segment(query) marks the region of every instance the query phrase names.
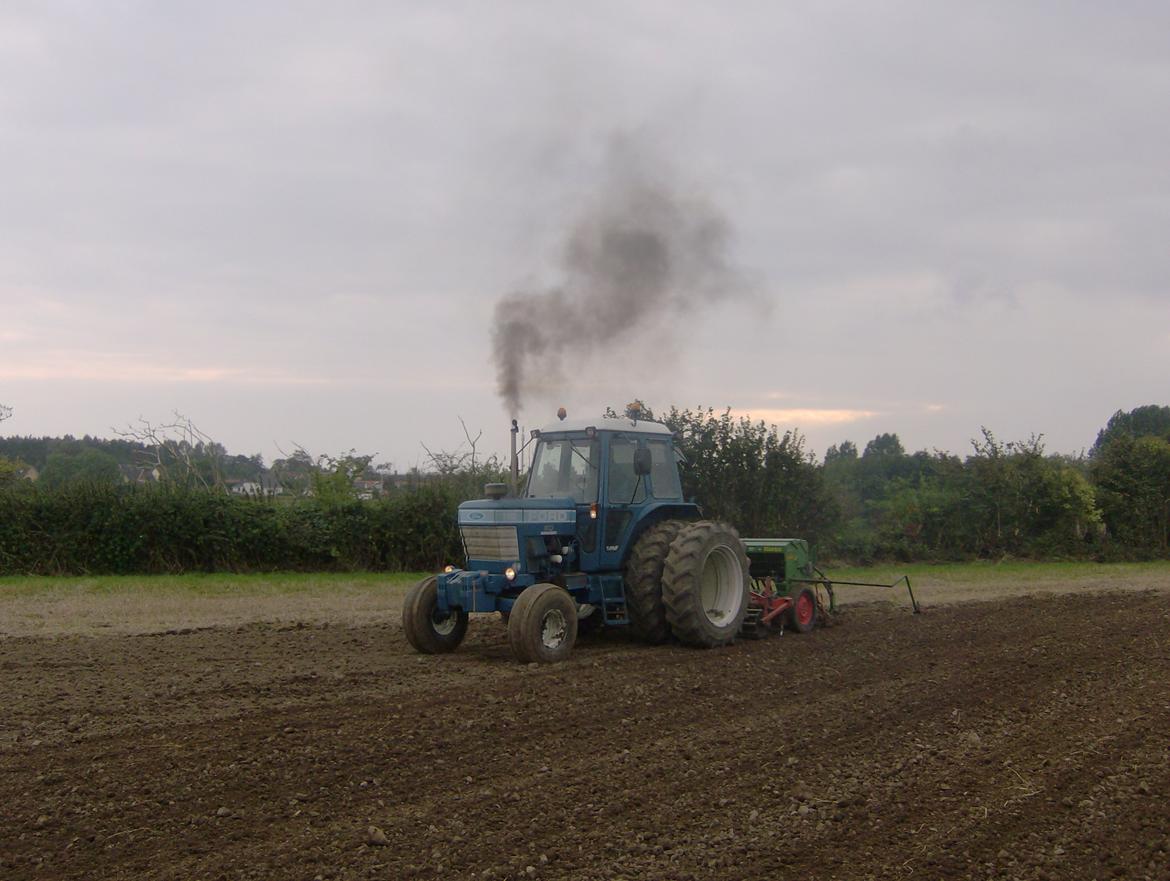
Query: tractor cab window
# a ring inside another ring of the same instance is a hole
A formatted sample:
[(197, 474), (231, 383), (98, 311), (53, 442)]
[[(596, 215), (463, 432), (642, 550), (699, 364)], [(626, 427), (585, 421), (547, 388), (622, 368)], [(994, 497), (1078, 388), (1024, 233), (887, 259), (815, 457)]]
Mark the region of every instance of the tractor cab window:
[(637, 448), (636, 440), (620, 437), (613, 437), (610, 442), (608, 497), (609, 503), (628, 504), (642, 503), (646, 495), (646, 481), (635, 473), (634, 462), (634, 453)]
[(598, 493), (599, 455), (597, 441), (584, 438), (572, 439), (540, 440), (535, 451), (526, 494), (528, 498), (559, 498), (572, 497), (577, 504), (585, 504), (597, 501)]
[(647, 445), (651, 454), (651, 478), (654, 497), (660, 499), (681, 500), (683, 495), (677, 466), (676, 459), (668, 442), (664, 440), (648, 440)]

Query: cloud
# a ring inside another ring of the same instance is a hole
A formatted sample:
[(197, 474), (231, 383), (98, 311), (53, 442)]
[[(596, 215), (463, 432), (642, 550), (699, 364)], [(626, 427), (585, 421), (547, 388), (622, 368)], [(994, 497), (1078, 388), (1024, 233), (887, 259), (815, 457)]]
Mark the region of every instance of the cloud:
[(745, 417), (755, 421), (762, 421), (782, 427), (821, 426), (829, 426), (844, 425), (873, 418), (881, 415), (875, 411), (859, 409), (835, 409), (801, 408), (784, 409), (766, 408), (744, 409), (732, 408), (731, 412), (734, 418)]
[[(749, 4), (732, 15), (707, 3), (423, 4), (359, 2), (314, 7), (260, 0), (247, 4), (7, 4), (0, 13), (0, 162), (7, 171), (0, 215), (0, 401), (19, 401), (20, 431), (100, 431), (146, 410), (222, 413), (224, 435), (253, 450), (273, 437), (312, 437), (323, 449), (375, 448), (397, 461), (414, 461), (418, 440), (454, 448), (463, 438), (455, 413), (492, 434), (500, 416), (491, 392), (490, 310), (496, 296), (555, 270), (565, 218), (579, 214), (614, 131), (636, 132), (724, 210), (737, 233), (729, 259), (750, 268), (776, 309), (764, 320), (729, 309), (686, 316), (688, 336), (668, 359), (651, 333), (618, 346), (595, 366), (563, 354), (565, 400), (760, 403), (753, 417), (809, 427), (809, 445), (838, 442), (847, 428), (900, 432), (907, 447), (961, 448), (982, 423), (1008, 436), (1044, 432), (1055, 450), (1085, 447), (1115, 409), (1165, 399), (1170, 261), (1170, 117), (1151, 109), (1170, 105), (1170, 6), (1042, 3)], [(923, 405), (946, 400), (944, 416)]]
[(326, 380), (263, 367), (250, 368), (204, 365), (178, 365), (154, 362), (146, 358), (97, 352), (81, 353), (74, 351), (60, 352), (50, 351), (37, 358), (0, 366), (0, 380), (58, 381), (63, 380), (91, 384), (146, 384), (193, 383), (232, 386), (317, 386), (327, 384)]

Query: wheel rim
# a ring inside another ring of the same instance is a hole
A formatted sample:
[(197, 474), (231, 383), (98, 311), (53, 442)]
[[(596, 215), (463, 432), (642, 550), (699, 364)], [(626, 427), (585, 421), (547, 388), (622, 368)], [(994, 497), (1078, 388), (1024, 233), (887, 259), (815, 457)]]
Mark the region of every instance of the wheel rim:
[(557, 609), (552, 609), (545, 613), (541, 620), (541, 642), (547, 649), (555, 649), (561, 647), (566, 642), (568, 631), (568, 623), (563, 613)]
[(449, 612), (443, 612), (436, 608), (431, 612), (431, 625), (434, 632), (440, 636), (449, 636), (454, 632), (457, 622), (456, 615)]
[(738, 615), (743, 603), (743, 575), (740, 562), (732, 550), (726, 547), (716, 547), (704, 562), (701, 582), (700, 595), (703, 610), (708, 620), (716, 626), (724, 626), (734, 621)]
[(795, 606), (796, 619), (801, 626), (805, 626), (812, 622), (815, 612), (815, 605), (810, 595), (806, 592), (802, 592), (798, 597)]

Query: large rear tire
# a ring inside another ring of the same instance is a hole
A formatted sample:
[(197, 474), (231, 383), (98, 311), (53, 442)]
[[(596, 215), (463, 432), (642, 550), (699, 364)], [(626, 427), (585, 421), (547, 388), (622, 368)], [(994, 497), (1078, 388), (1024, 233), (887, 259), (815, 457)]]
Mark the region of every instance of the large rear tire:
[(664, 566), (662, 588), (667, 620), (674, 635), (682, 642), (699, 647), (712, 647), (730, 643), (738, 634), (749, 604), (750, 587), (749, 562), (737, 531), (729, 525), (713, 521), (699, 521), (684, 528), (671, 544)]
[(468, 614), (463, 609), (444, 613), (437, 608), (437, 576), (429, 576), (416, 583), (407, 594), (402, 615), (403, 629), (408, 642), (419, 652), (427, 654), (440, 654), (454, 651), (464, 639), (468, 625)]
[(662, 580), (665, 561), (671, 544), (688, 522), (677, 520), (667, 520), (651, 527), (639, 537), (631, 552), (626, 565), (625, 584), (626, 605), (631, 632), (640, 640), (653, 644), (659, 644), (667, 640), (671, 632), (663, 599)]
[(514, 604), (508, 626), (509, 642), (514, 656), (520, 663), (553, 663), (567, 659), (572, 650), (578, 631), (577, 604), (566, 590), (556, 585), (544, 583), (530, 586), (524, 590)]

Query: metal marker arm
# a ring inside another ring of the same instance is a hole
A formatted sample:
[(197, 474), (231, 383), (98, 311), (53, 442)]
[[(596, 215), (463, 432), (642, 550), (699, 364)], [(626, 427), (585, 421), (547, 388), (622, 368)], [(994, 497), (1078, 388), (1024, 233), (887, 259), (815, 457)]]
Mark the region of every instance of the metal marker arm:
[[(919, 614), (921, 609), (913, 593), (909, 576), (903, 575), (893, 583), (888, 584), (869, 582), (843, 581), (832, 579), (825, 577), (814, 579), (789, 578), (790, 582), (825, 584), (832, 597), (832, 587), (836, 585), (855, 586), (864, 586), (891, 589), (898, 587), (901, 583), (905, 582), (914, 613)], [(818, 574), (824, 575), (817, 569)]]

